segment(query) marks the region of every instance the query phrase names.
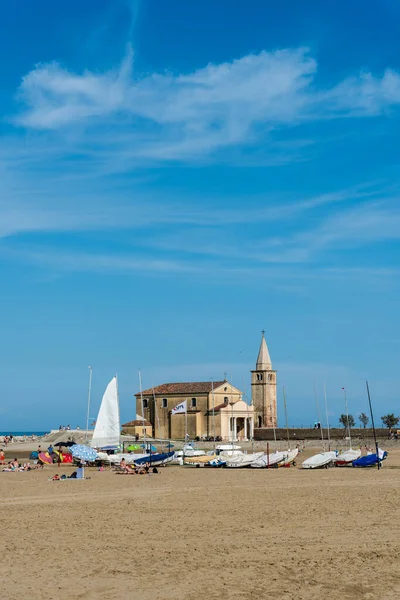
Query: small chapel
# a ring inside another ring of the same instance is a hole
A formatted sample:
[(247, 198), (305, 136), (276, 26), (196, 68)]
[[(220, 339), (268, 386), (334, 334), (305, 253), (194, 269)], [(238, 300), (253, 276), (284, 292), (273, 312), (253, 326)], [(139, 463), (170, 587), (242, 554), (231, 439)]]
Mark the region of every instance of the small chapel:
[[(152, 436), (158, 439), (183, 439), (187, 436), (191, 439), (209, 439), (217, 437), (227, 441), (236, 441), (253, 439), (255, 427), (277, 427), (276, 371), (272, 369), (272, 365), (263, 330), (255, 370), (251, 370), (251, 405), (243, 400), (243, 392), (224, 379), (216, 381), (165, 383), (136, 394), (137, 420), (146, 421), (147, 428), (151, 426)], [(173, 409), (183, 403), (186, 408), (184, 412), (174, 414)]]

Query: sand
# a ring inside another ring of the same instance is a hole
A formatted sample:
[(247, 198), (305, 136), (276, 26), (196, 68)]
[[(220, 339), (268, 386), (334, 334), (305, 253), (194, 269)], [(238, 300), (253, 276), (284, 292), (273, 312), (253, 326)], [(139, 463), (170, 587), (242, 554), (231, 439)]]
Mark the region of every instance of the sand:
[(42, 472), (18, 473), (0, 473), (1, 515), (1, 589), (8, 600), (94, 599), (237, 599), (386, 599), (397, 598), (400, 593), (400, 536), (398, 524), (400, 515), (400, 451), (392, 450), (382, 470), (333, 469), (309, 472), (295, 468), (263, 470), (213, 470), (173, 467), (163, 468), (158, 476), (118, 476), (108, 471), (87, 470), (90, 481), (49, 482), (47, 478), (58, 470), (49, 466)]

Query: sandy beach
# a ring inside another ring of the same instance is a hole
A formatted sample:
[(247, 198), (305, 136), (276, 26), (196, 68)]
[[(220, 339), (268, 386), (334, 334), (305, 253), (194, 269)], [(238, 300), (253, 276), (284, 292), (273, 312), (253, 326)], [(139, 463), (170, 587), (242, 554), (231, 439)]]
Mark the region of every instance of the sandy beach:
[(57, 471), (56, 467), (25, 473), (0, 473), (0, 486), (2, 502), (2, 548), (1, 587), (7, 599), (122, 599), (135, 598), (169, 600), (180, 598), (193, 599), (275, 598), (284, 599), (396, 599), (400, 592), (400, 546), (397, 523), (400, 516), (400, 451), (392, 450), (382, 470), (333, 469), (310, 472), (296, 468), (263, 470), (213, 470), (173, 467), (163, 468), (157, 476), (118, 476), (109, 471), (85, 470), (91, 480), (51, 482), (47, 479)]

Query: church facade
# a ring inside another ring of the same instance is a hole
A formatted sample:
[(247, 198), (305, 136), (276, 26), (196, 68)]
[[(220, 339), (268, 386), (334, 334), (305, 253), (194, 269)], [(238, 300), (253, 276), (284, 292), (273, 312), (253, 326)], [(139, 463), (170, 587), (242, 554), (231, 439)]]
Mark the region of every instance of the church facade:
[[(254, 436), (254, 427), (276, 427), (277, 412), (276, 407), (276, 371), (273, 370), (263, 331), (263, 333), (255, 370), (251, 372), (252, 404), (243, 401), (243, 392), (225, 379), (218, 381), (166, 383), (136, 394), (137, 419), (143, 418), (151, 424), (152, 434), (157, 439), (184, 439), (187, 435), (190, 439), (201, 438), (213, 438), (218, 437), (228, 441), (250, 439)], [(186, 411), (174, 414), (173, 409), (182, 403), (186, 406)]]

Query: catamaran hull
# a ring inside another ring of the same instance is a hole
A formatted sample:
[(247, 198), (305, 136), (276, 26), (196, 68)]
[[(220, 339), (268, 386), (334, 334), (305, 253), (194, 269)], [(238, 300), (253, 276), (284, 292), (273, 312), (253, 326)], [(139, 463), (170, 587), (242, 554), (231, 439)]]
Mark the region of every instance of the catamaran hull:
[(265, 454), (261, 451), (260, 453), (248, 454), (244, 454), (237, 456), (233, 456), (226, 459), (226, 467), (231, 468), (247, 468), (251, 467), (252, 463), (256, 461)]
[(151, 454), (139, 459), (134, 461), (136, 465), (142, 465), (148, 463), (153, 466), (164, 466), (171, 463), (173, 459), (174, 453), (173, 451), (168, 453), (157, 453)]
[(364, 456), (354, 461), (353, 460), (352, 466), (355, 467), (363, 468), (376, 466), (376, 465), (387, 457), (387, 452), (383, 452), (382, 456), (378, 458), (376, 454), (370, 454), (366, 456)]
[(254, 468), (269, 468), (276, 467), (285, 460), (285, 454), (282, 452), (276, 452), (269, 455), (264, 453), (257, 459), (252, 462), (251, 467)]
[(327, 468), (330, 464), (334, 464), (336, 460), (336, 452), (323, 452), (325, 453), (320, 453), (313, 456), (308, 459), (302, 463), (302, 469), (310, 469)]
[(359, 459), (361, 456), (361, 450), (348, 450), (338, 455), (336, 461), (336, 466), (340, 467), (347, 466), (351, 466), (354, 461)]
[(297, 458), (299, 451), (297, 448), (296, 449), (287, 451), (288, 452), (284, 452), (285, 457), (283, 461), (278, 463), (278, 467), (289, 466), (294, 463), (296, 458)]

